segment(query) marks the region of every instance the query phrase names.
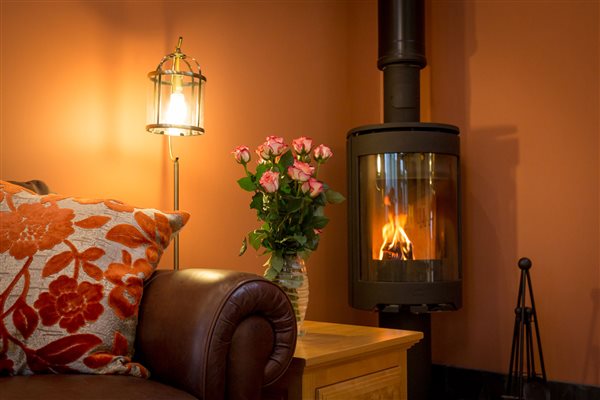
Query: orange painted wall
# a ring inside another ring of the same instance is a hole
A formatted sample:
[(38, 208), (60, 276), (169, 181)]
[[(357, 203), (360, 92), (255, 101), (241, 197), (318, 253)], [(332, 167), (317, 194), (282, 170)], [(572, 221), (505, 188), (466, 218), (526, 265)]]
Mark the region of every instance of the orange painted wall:
[(508, 369), (519, 273), (515, 262), (524, 255), (533, 259), (532, 278), (547, 372), (550, 379), (600, 385), (600, 285), (599, 230), (600, 42), (599, 36), (600, 2), (591, 1), (476, 1), (454, 2), (432, 0), (430, 32), (432, 76), (432, 118), (461, 126), (464, 225), (463, 234), (464, 308), (458, 312), (433, 316), (434, 362), (506, 373)]
[[(216, 267), (262, 273), (265, 259), (251, 249), (242, 258), (237, 255), (244, 235), (259, 225), (249, 208), (250, 196), (235, 184), (244, 172), (229, 153), (238, 145), (259, 146), (267, 135), (282, 135), (289, 141), (303, 134), (331, 147), (335, 157), (321, 169), (323, 178), (336, 190), (346, 193), (345, 156), (345, 134), (351, 127), (378, 119), (378, 102), (364, 108), (364, 99), (378, 98), (378, 73), (375, 67), (376, 12), (372, 2), (276, 2), (254, 1), (119, 2), (75, 1), (27, 2), (2, 0), (1, 115), (1, 178), (17, 180), (44, 179), (55, 192), (89, 197), (108, 196), (138, 205), (168, 209), (172, 207), (172, 169), (165, 137), (145, 133), (147, 72), (154, 69), (164, 55), (174, 50), (179, 34), (184, 37), (182, 51), (198, 59), (208, 80), (206, 103), (206, 136), (174, 139), (174, 154), (180, 157), (180, 207), (193, 215), (181, 236), (181, 267)], [(347, 304), (346, 207), (344, 203), (325, 210), (332, 221), (323, 234), (320, 249), (310, 258), (311, 303), (307, 317), (318, 320), (360, 322), (375, 318), (369, 313), (353, 310)], [(160, 265), (168, 269), (172, 264), (172, 254), (167, 251)]]
[[(184, 36), (183, 51), (199, 60), (207, 77), (206, 136), (175, 139), (175, 152), (181, 159), (181, 206), (193, 215), (181, 236), (182, 265), (238, 269), (261, 274), (264, 260), (250, 251), (241, 258), (236, 255), (243, 235), (257, 224), (248, 207), (249, 197), (234, 184), (242, 172), (228, 153), (238, 144), (257, 146), (267, 135), (278, 134), (289, 139), (305, 134), (331, 146), (336, 154), (322, 175), (337, 190), (346, 193), (345, 134), (350, 127), (380, 121), (380, 77), (376, 67), (376, 1), (293, 1), (103, 2), (67, 1), (47, 3), (1, 0), (0, 179), (44, 179), (57, 192), (91, 197), (109, 196), (143, 206), (171, 207), (172, 173), (165, 139), (144, 132), (147, 74), (175, 44), (178, 36)], [(453, 123), (462, 127), (464, 240), (464, 308), (459, 312), (433, 315), (434, 362), (501, 372), (507, 371), (518, 273), (514, 264), (523, 254), (534, 259), (533, 281), (540, 318), (549, 379), (600, 385), (600, 204), (598, 51), (600, 10), (597, 2), (455, 2), (429, 1), (431, 110), (424, 110), (434, 121)], [(328, 208), (331, 219), (318, 250), (308, 261), (311, 291), (308, 319), (374, 324), (376, 315), (351, 309), (347, 304), (346, 205)], [(168, 252), (161, 265), (167, 269), (172, 263)]]

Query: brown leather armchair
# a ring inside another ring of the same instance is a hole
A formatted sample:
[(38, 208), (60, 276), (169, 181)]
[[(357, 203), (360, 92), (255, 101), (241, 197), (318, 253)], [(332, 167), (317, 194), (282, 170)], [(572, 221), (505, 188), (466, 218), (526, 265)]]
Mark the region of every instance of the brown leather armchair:
[[(150, 379), (124, 376), (72, 374), (0, 377), (0, 400), (61, 399), (96, 399), (108, 400), (153, 399), (160, 400), (197, 399), (209, 400), (232, 399), (260, 399), (262, 392), (284, 374), (292, 359), (296, 343), (296, 324), (294, 311), (285, 293), (275, 284), (254, 274), (216, 269), (186, 269), (178, 271), (157, 270), (146, 283), (140, 306), (134, 360), (140, 362), (151, 371)], [(42, 181), (35, 180), (26, 182), (13, 182), (41, 194), (49, 194), (48, 186)]]
[(286, 370), (293, 356), (296, 340), (296, 326), (293, 310), (286, 296), (275, 284), (253, 274), (215, 269), (186, 269), (178, 271), (157, 271), (146, 284), (139, 314), (135, 358), (149, 369), (152, 375), (148, 380), (134, 377), (99, 375), (42, 375), (7, 377), (0, 378), (0, 399), (191, 399), (260, 399), (262, 390), (278, 379)]

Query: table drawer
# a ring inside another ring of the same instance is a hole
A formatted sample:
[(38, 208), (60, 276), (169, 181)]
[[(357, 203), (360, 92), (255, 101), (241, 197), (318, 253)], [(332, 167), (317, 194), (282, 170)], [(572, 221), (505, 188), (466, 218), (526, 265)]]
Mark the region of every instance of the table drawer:
[(321, 400), (398, 400), (406, 400), (406, 394), (405, 390), (406, 386), (402, 381), (404, 375), (399, 367), (392, 368), (359, 377), (324, 387), (318, 388), (316, 392), (316, 399)]

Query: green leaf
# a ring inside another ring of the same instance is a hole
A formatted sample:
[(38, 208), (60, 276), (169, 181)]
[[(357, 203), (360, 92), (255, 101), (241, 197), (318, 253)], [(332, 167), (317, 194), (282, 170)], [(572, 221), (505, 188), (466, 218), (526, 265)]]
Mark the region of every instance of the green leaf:
[(312, 227), (316, 229), (321, 229), (325, 227), (328, 224), (329, 220), (327, 217), (321, 216), (314, 216), (311, 222)]
[(259, 164), (256, 169), (256, 173), (255, 177), (257, 183), (258, 181), (259, 183), (260, 179), (264, 173), (265, 172), (270, 169), (270, 164), (264, 163), (260, 164)]
[(291, 194), (292, 190), (292, 189), (290, 185), (290, 179), (288, 178), (286, 174), (282, 174), (281, 176), (280, 174), (280, 181), (279, 192), (283, 193), (287, 195)]
[(327, 200), (325, 197), (325, 193), (321, 193), (321, 194), (314, 198), (313, 201), (317, 206), (323, 206), (327, 205)]
[(261, 210), (263, 207), (263, 193), (261, 192), (257, 192), (252, 198), (252, 200), (250, 204), (250, 208), (252, 209)]
[(257, 175), (258, 173), (262, 174), (268, 170), (270, 169), (271, 164), (267, 163), (262, 163), (257, 165), (256, 171)]
[(273, 268), (269, 267), (267, 268), (266, 268), (263, 275), (266, 279), (270, 281), (274, 281), (278, 273)]
[(288, 213), (292, 213), (297, 211), (300, 210), (303, 204), (303, 198), (299, 198), (293, 197), (295, 198), (290, 199), (287, 204), (286, 206), (286, 210)]
[(250, 177), (244, 177), (240, 179), (237, 182), (241, 188), (247, 191), (255, 191), (257, 188)]
[(295, 235), (291, 237), (295, 240), (295, 241), (299, 243), (300, 246), (304, 246), (306, 244), (307, 240), (307, 239), (305, 236), (301, 235)]
[(282, 172), (287, 172), (287, 168), (292, 165), (294, 161), (294, 157), (291, 150), (289, 150), (283, 154), (280, 158), (278, 164)]
[(246, 237), (244, 237), (242, 245), (239, 252), (239, 256), (243, 255), (246, 252), (247, 248), (247, 241)]
[(275, 252), (275, 253), (272, 254), (270, 260), (269, 258), (269, 262), (270, 268), (274, 269), (277, 273), (281, 272), (282, 268), (283, 268), (284, 262), (283, 258)]
[(345, 201), (345, 197), (339, 193), (331, 189), (328, 189), (325, 193), (328, 202), (333, 204), (337, 204), (341, 203)]
[(305, 247), (311, 251), (315, 251), (317, 249), (319, 242), (320, 238), (319, 235), (316, 235), (311, 238), (310, 238)]
[(254, 231), (249, 233), (249, 236), (248, 234), (250, 244), (256, 251), (260, 248), (262, 240), (266, 235), (264, 232), (261, 232), (256, 230)]

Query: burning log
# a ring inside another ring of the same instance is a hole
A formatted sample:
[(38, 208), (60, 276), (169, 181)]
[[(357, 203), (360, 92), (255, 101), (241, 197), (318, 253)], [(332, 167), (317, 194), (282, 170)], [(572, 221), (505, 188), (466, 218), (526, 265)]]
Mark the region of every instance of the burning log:
[(413, 246), (404, 229), (407, 218), (407, 214), (396, 214), (397, 206), (397, 200), (393, 187), (384, 198), (384, 203), (388, 217), (389, 222), (384, 225), (382, 229), (383, 243), (380, 249), (379, 256), (379, 260), (414, 260), (413, 250)]

